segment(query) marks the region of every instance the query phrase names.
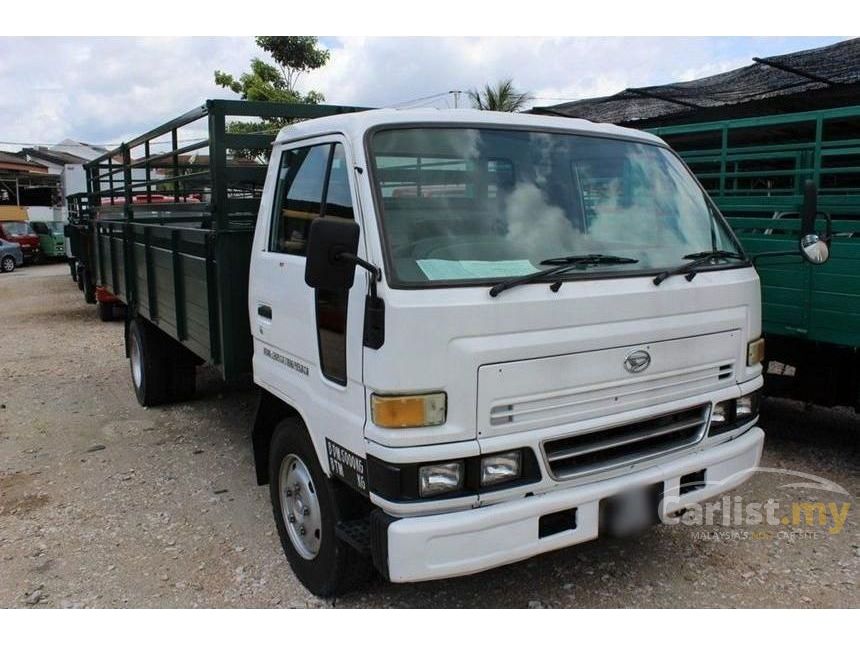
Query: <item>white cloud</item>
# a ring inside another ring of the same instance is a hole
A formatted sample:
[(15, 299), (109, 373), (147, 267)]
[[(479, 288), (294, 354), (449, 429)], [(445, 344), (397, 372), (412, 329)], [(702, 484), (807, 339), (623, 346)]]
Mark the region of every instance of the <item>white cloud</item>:
[[(510, 76), (518, 87), (542, 98), (536, 104), (609, 94), (630, 86), (639, 86), (683, 80), (717, 72), (750, 62), (752, 55), (769, 55), (826, 44), (837, 39), (709, 38), (323, 38), (332, 53), (330, 64), (302, 78), (303, 89), (321, 89), (330, 103), (385, 106), (436, 93), (467, 89)], [(262, 55), (249, 37), (239, 38), (0, 38), (0, 141), (53, 142), (66, 137), (98, 143), (111, 143), (127, 139), (212, 98), (234, 96), (213, 84), (214, 69), (242, 73), (251, 57)], [(452, 96), (447, 95), (428, 103), (441, 107), (452, 104)]]

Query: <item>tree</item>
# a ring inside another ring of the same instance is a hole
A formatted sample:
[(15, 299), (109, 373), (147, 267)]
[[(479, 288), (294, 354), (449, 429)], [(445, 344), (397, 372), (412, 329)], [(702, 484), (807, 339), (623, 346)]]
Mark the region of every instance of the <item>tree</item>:
[[(320, 48), (316, 36), (258, 36), (254, 40), (259, 47), (271, 55), (274, 65), (255, 57), (251, 60), (249, 72), (244, 73), (237, 79), (232, 74), (216, 70), (214, 74), (215, 84), (231, 90), (246, 100), (291, 103), (318, 104), (325, 100), (323, 94), (312, 90), (304, 94), (297, 90), (297, 82), (302, 74), (322, 67), (329, 60), (330, 52)], [(290, 119), (274, 118), (265, 118), (258, 122), (231, 122), (226, 126), (229, 133), (250, 133), (264, 131), (275, 131), (290, 123)], [(237, 156), (256, 157), (249, 151), (236, 151)]]
[(513, 80), (509, 78), (497, 82), (494, 88), (489, 83), (481, 90), (476, 88), (468, 92), (474, 108), (481, 110), (509, 112), (521, 111), (532, 98), (529, 93), (517, 91), (513, 85)]

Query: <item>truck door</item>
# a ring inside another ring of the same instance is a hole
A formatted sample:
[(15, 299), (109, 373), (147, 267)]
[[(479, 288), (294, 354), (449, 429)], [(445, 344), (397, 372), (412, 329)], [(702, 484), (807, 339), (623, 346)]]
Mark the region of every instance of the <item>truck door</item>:
[[(327, 137), (291, 145), (275, 152), (273, 163), (278, 163), (276, 189), (272, 198), (267, 230), (258, 227), (250, 290), (252, 331), (255, 345), (254, 360), (255, 378), (263, 385), (297, 407), (311, 431), (324, 470), (328, 467), (324, 437), (357, 454), (363, 455), (364, 393), (362, 382), (362, 338), (364, 295), (367, 290), (367, 279), (360, 270), (351, 290), (333, 291), (309, 288), (304, 281), (307, 237), (311, 221), (317, 217), (335, 217), (358, 219), (351, 179), (352, 167), (346, 142), (338, 138)], [(359, 253), (363, 255), (364, 241), (362, 236)]]

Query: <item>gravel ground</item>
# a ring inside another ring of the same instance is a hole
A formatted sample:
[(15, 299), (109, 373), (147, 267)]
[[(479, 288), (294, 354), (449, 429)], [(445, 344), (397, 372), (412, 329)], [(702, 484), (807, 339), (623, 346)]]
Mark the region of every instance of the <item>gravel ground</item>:
[(203, 372), (199, 398), (188, 404), (142, 410), (134, 399), (122, 346), (122, 323), (100, 323), (69, 278), (64, 264), (23, 268), (0, 279), (0, 607), (14, 607), (478, 607), (859, 607), (860, 593), (857, 588), (860, 542), (854, 498), (860, 486), (857, 451), (860, 423), (852, 411), (805, 408), (793, 402), (766, 401), (761, 423), (768, 433), (763, 466), (810, 473), (841, 484), (851, 495), (779, 486), (799, 479), (772, 473), (760, 473), (734, 493), (746, 501), (820, 501), (852, 504), (838, 535), (819, 525), (796, 532), (764, 526), (765, 534), (703, 536), (700, 527), (659, 526), (628, 540), (603, 539), (474, 576), (434, 583), (395, 586), (378, 580), (334, 603), (317, 600), (303, 589), (288, 568), (275, 532), (266, 488), (255, 486), (248, 430), (255, 400), (251, 391), (226, 391), (212, 373)]

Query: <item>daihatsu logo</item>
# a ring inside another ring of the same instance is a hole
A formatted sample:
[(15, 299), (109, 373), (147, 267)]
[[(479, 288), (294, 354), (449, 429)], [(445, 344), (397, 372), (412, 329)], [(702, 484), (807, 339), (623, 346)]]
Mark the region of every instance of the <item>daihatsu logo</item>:
[(647, 369), (651, 362), (651, 356), (646, 350), (635, 350), (627, 355), (624, 362), (624, 366), (627, 371), (631, 373), (639, 373)]

